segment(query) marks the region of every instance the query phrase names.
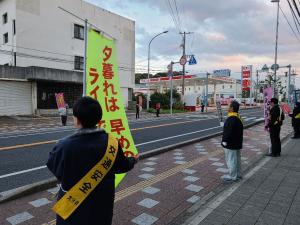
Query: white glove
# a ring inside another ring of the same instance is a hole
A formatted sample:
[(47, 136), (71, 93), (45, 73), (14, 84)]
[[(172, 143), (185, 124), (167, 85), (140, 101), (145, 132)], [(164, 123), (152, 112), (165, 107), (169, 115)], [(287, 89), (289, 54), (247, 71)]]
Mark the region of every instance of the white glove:
[(224, 146), (227, 146), (227, 142), (222, 142), (223, 147)]

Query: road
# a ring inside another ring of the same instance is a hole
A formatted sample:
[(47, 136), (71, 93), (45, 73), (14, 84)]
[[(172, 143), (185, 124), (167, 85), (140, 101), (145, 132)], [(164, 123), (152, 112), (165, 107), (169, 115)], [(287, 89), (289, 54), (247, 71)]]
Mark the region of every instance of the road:
[[(27, 131), (7, 133), (0, 134), (0, 192), (6, 191), (29, 184), (51, 178), (52, 175), (45, 166), (49, 153), (57, 140), (71, 134), (75, 131), (72, 127), (61, 128), (62, 127), (42, 129), (34, 131)], [(149, 119), (143, 119), (136, 121), (131, 121), (129, 124), (135, 143), (140, 153), (174, 144), (221, 131), (218, 120), (216, 115), (212, 113), (206, 114), (197, 113), (190, 114), (185, 114), (172, 117), (165, 117)], [(241, 111), (241, 114), (244, 119), (245, 124), (253, 122), (262, 118), (263, 114), (262, 109), (252, 109), (250, 110)]]

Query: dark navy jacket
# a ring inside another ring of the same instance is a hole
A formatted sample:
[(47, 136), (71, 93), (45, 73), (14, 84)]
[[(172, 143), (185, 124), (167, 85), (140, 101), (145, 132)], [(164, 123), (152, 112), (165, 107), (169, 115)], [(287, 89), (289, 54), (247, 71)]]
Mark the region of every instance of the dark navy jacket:
[[(108, 135), (102, 130), (87, 130), (83, 129), (77, 133), (58, 142), (50, 153), (47, 166), (52, 173), (56, 176), (62, 187), (59, 192), (58, 199), (60, 199), (64, 194), (63, 190), (67, 191), (72, 187), (96, 164), (101, 160), (105, 153), (107, 147)], [(118, 151), (114, 165), (110, 171), (101, 182), (85, 200), (67, 220), (64, 220), (57, 215), (57, 225), (110, 225), (112, 221), (114, 199), (115, 193), (115, 174), (127, 172), (134, 167), (135, 159), (133, 158), (126, 158), (120, 146), (119, 145)]]
[(231, 116), (227, 118), (224, 124), (222, 142), (226, 142), (227, 144), (225, 147), (222, 143), (222, 146), (225, 148), (233, 150), (237, 150), (242, 149), (243, 137), (243, 124), (240, 119), (234, 116)]

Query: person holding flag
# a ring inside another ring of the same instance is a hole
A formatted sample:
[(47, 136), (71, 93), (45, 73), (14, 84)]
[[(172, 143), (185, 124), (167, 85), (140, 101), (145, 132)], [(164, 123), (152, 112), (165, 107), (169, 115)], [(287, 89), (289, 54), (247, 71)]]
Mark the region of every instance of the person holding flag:
[(58, 194), (58, 201), (53, 208), (57, 215), (57, 225), (110, 225), (112, 221), (115, 192), (115, 174), (124, 173), (132, 169), (138, 160), (138, 156), (130, 157), (125, 157), (122, 149), (116, 138), (102, 129), (98, 129), (97, 125), (100, 121), (102, 117), (102, 110), (98, 101), (90, 97), (82, 97), (73, 105), (74, 124), (78, 129), (76, 133), (59, 141), (50, 153), (47, 165), (48, 169), (53, 173), (60, 183), (60, 188)]

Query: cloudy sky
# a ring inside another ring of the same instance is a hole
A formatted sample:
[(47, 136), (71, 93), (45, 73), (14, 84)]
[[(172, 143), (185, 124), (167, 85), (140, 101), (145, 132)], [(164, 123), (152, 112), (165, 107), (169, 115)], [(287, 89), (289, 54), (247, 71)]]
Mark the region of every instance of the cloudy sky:
[[(265, 63), (269, 66), (274, 63), (276, 15), (276, 4), (268, 0), (179, 0), (111, 0), (107, 1), (95, 0), (86, 0), (101, 7), (136, 21), (136, 71), (146, 71), (147, 65), (147, 54), (148, 44), (151, 38), (162, 31), (170, 31), (154, 40), (151, 46), (151, 68), (153, 73), (166, 70), (167, 64), (171, 61), (178, 61), (183, 52), (180, 46), (182, 42), (182, 36), (178, 31), (194, 32), (186, 37), (186, 53), (195, 55), (198, 65), (187, 66), (187, 72), (196, 73), (221, 69), (232, 69), (234, 77), (238, 77), (242, 65), (253, 65), (254, 69), (261, 68)], [(279, 28), (278, 57), (278, 64), (283, 66), (290, 64), (300, 73), (300, 35), (296, 38), (280, 11)], [(281, 0), (280, 6), (297, 33), (287, 1)], [(171, 6), (175, 15), (175, 22), (171, 15)], [(179, 18), (178, 23), (175, 1), (177, 6)], [(286, 69), (281, 69), (278, 74), (283, 74)]]

